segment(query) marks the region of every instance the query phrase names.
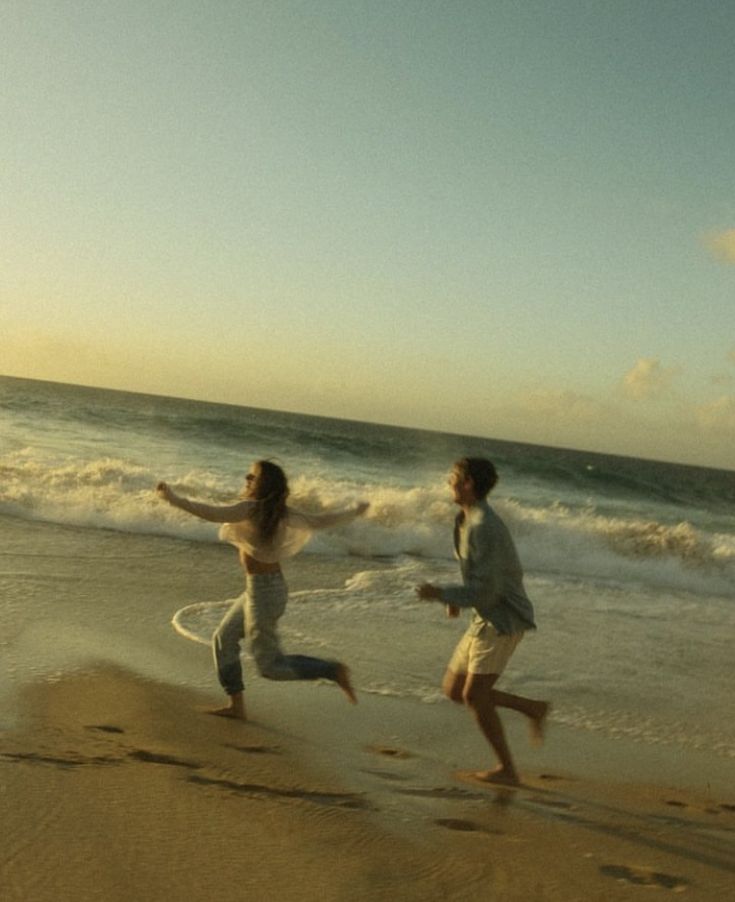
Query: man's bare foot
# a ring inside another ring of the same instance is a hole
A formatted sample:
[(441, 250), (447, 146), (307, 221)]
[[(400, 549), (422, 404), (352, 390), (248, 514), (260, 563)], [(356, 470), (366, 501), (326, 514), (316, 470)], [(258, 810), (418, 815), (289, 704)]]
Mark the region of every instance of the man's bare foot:
[(357, 704), (357, 699), (350, 680), (350, 672), (346, 665), (342, 663), (337, 663), (335, 681), (345, 694), (352, 704)]
[(551, 704), (547, 702), (538, 702), (538, 713), (531, 717), (530, 724), (531, 740), (534, 745), (540, 745), (544, 742), (548, 715), (551, 709)]
[(212, 715), (245, 721), (247, 721), (244, 703), (241, 694), (230, 696), (230, 704), (227, 706), (208, 710), (207, 713)]
[(516, 771), (509, 771), (502, 767), (499, 767), (493, 770), (476, 772), (473, 774), (474, 778), (483, 782), (500, 785), (509, 786), (520, 786), (520, 780)]

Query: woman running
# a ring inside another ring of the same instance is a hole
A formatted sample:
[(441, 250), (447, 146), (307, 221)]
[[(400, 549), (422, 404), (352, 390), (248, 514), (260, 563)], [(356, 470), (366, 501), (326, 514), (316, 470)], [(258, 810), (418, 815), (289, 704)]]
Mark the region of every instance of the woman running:
[(156, 493), (170, 504), (204, 520), (221, 523), (220, 538), (236, 546), (246, 577), (246, 591), (229, 609), (213, 636), (213, 653), (219, 681), (229, 697), (229, 704), (210, 713), (246, 721), (244, 689), (239, 644), (246, 636), (259, 673), (266, 678), (276, 680), (313, 680), (323, 678), (336, 682), (352, 703), (358, 702), (350, 681), (349, 669), (342, 663), (303, 655), (286, 655), (281, 650), (276, 626), (286, 607), (288, 590), (279, 564), (282, 559), (295, 555), (308, 541), (313, 531), (347, 523), (366, 512), (369, 504), (363, 501), (350, 510), (314, 515), (300, 512), (286, 506), (289, 490), (286, 475), (280, 466), (268, 460), (259, 460), (252, 465), (247, 475), (240, 502), (227, 506), (215, 506), (193, 501), (178, 495), (164, 482), (158, 484)]

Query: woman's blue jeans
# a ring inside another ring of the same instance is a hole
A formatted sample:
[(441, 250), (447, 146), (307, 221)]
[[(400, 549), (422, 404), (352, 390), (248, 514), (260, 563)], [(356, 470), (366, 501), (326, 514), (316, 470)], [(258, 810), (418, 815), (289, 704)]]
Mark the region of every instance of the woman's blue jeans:
[(288, 597), (288, 588), (281, 572), (265, 574), (246, 574), (246, 592), (232, 605), (215, 632), (213, 638), (213, 653), (219, 681), (228, 695), (242, 692), (244, 687), (240, 654), (240, 643), (246, 637), (257, 668), (261, 676), (274, 680), (313, 680), (323, 678), (336, 681), (338, 662), (301, 655), (286, 655), (281, 650), (276, 626), (285, 609)]

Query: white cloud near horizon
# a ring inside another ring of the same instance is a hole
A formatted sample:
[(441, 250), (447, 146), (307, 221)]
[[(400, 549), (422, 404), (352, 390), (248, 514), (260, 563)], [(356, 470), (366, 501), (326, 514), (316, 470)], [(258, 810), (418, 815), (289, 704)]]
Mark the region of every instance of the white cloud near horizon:
[(719, 232), (709, 234), (706, 239), (706, 243), (709, 250), (713, 257), (719, 262), (729, 264), (735, 264), (735, 229), (730, 229)]
[(626, 397), (635, 401), (639, 401), (659, 395), (670, 387), (673, 380), (679, 371), (677, 367), (665, 368), (657, 358), (639, 358), (634, 365), (623, 377), (622, 386), (623, 392)]
[[(576, 448), (723, 467), (732, 467), (732, 456), (728, 449), (735, 446), (735, 394), (725, 394), (713, 400), (697, 404), (679, 397), (668, 399), (666, 404), (641, 407), (620, 397), (619, 386), (605, 399), (570, 390), (545, 389), (516, 395), (512, 404), (496, 409), (497, 422), (503, 422), (509, 435), (517, 440), (543, 444), (562, 444)], [(666, 387), (678, 368), (665, 369), (653, 360), (654, 366), (637, 366), (630, 369), (632, 389), (642, 394), (660, 381)], [(545, 440), (543, 435), (559, 435), (556, 441)], [(667, 448), (667, 455), (661, 455), (661, 447)]]

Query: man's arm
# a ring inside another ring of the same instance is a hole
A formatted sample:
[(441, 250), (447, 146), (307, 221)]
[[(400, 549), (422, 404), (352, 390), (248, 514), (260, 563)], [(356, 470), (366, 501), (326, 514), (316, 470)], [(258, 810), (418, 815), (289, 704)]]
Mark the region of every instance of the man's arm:
[(485, 523), (471, 528), (468, 538), (468, 554), (465, 566), (465, 578), (462, 584), (432, 585), (427, 595), (419, 593), (419, 597), (441, 601), (455, 608), (470, 608), (482, 605), (486, 606), (489, 600), (493, 600), (498, 594), (502, 563), (502, 555), (501, 544), (494, 532)]
[(475, 607), (475, 599), (474, 594), (471, 594), (468, 586), (456, 584), (457, 585), (441, 586), (430, 583), (425, 583), (418, 586), (416, 590), (418, 597), (422, 600), (428, 601), (432, 600), (443, 602), (449, 607), (456, 609)]
[[(425, 583), (420, 585), (416, 588), (416, 592), (419, 598), (423, 600), (437, 600), (442, 601), (441, 589), (433, 584), (429, 583)], [(453, 619), (458, 617), (460, 613), (460, 608), (455, 605), (446, 603), (445, 606), (447, 617)]]

